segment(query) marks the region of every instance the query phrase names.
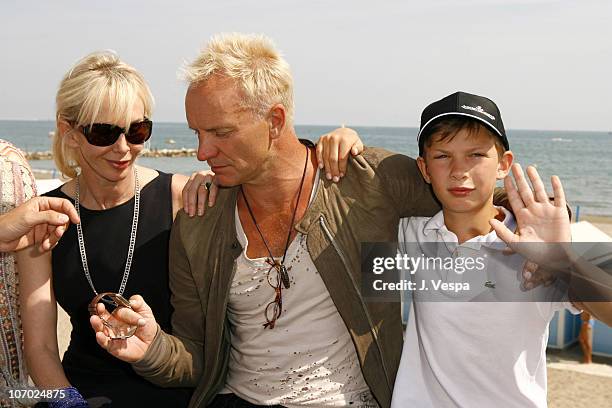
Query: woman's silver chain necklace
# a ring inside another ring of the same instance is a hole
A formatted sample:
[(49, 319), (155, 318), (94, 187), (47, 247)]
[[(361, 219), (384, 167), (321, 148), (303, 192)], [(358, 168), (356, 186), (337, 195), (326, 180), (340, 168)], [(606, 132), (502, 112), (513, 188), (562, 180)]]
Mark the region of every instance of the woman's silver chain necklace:
[[(121, 284), (117, 294), (122, 295), (125, 289), (129, 276), (134, 250), (138, 225), (140, 196), (140, 186), (136, 167), (134, 167), (135, 183), (134, 196), (135, 200), (132, 226), (129, 246), (125, 268)], [(81, 223), (76, 224), (81, 261), (87, 279), (89, 284), (96, 296), (98, 295), (90, 275), (85, 247), (84, 236), (82, 229)], [(76, 182), (75, 207), (80, 218), (80, 189), (79, 178), (77, 175)]]

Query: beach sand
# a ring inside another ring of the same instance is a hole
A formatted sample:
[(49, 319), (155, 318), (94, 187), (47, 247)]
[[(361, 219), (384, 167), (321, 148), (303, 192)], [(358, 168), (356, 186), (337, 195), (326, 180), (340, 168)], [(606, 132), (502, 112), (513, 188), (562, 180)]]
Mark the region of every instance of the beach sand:
[(36, 169), (32, 169), (32, 172), (36, 180), (47, 180), (51, 179), (55, 177), (60, 177), (59, 173), (56, 171), (48, 170)]
[(548, 400), (550, 408), (609, 408), (612, 404), (612, 377), (585, 374), (577, 371), (552, 368), (548, 368)]
[(612, 216), (584, 215), (580, 215), (580, 221), (587, 221), (589, 222), (607, 234), (612, 236)]
[(589, 408), (610, 407), (612, 403), (612, 357), (593, 356), (593, 364), (581, 364), (581, 350), (577, 344), (564, 350), (548, 350), (547, 355), (548, 381), (548, 400), (550, 408)]

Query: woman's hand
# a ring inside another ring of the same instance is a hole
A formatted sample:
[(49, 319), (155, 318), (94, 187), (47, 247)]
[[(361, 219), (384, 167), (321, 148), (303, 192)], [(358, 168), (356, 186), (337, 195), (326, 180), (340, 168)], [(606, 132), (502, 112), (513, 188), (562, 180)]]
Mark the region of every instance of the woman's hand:
[(209, 207), (214, 206), (218, 192), (219, 187), (214, 182), (214, 173), (211, 171), (201, 171), (193, 173), (190, 177), (189, 180), (185, 185), (182, 192), (183, 204), (184, 211), (192, 218), (197, 213), (198, 216), (204, 216), (207, 202)]

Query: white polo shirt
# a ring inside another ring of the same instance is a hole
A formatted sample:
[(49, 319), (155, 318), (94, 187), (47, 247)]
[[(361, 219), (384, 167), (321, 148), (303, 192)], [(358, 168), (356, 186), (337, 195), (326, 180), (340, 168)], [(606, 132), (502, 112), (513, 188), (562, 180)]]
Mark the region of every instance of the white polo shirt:
[[(479, 236), (459, 245), (456, 235), (445, 228), (443, 212), (429, 218), (405, 218), (400, 221), (398, 240), (400, 253), (415, 256), (421, 256), (421, 246), (413, 243), (440, 242), (447, 243), (438, 246), (438, 256), (477, 255), (484, 259), (484, 270), (464, 274), (458, 278), (473, 285), (469, 295), (439, 290), (435, 293), (419, 291), (412, 292), (411, 306), (400, 365), (396, 380), (391, 408), (416, 407), (547, 407), (546, 351), (549, 323), (555, 311), (567, 308), (575, 314), (580, 313), (566, 301), (479, 302), (480, 299), (493, 300), (502, 286), (511, 291), (516, 290), (517, 298), (538, 299), (560, 298), (557, 286), (541, 287), (525, 292), (520, 292), (520, 279), (524, 258), (518, 255), (507, 256), (501, 252), (505, 245), (493, 231), (484, 236)], [(413, 278), (429, 281), (432, 274), (451, 279), (447, 271), (427, 271), (428, 276), (419, 276), (423, 271), (417, 271)], [(508, 211), (502, 209), (506, 215), (504, 224), (514, 231), (516, 221)]]

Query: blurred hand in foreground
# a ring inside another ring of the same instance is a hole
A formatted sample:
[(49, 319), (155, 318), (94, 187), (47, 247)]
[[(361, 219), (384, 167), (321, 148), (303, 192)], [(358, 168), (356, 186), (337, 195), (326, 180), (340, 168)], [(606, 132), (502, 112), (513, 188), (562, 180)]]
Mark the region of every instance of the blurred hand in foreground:
[(34, 197), (16, 208), (0, 216), (0, 251), (4, 252), (20, 250), (38, 244), (41, 252), (47, 251), (53, 248), (66, 230), (69, 222), (80, 223), (76, 210), (70, 201), (61, 198), (49, 197)]

